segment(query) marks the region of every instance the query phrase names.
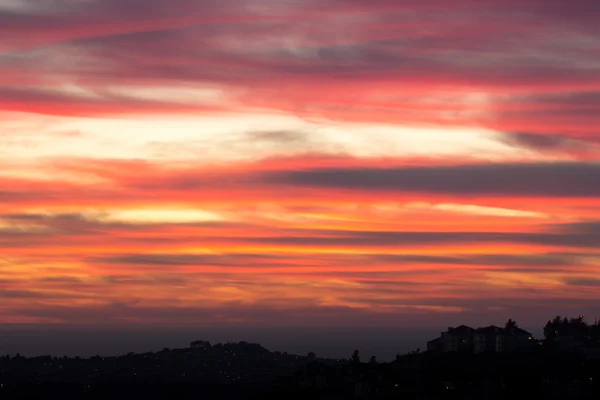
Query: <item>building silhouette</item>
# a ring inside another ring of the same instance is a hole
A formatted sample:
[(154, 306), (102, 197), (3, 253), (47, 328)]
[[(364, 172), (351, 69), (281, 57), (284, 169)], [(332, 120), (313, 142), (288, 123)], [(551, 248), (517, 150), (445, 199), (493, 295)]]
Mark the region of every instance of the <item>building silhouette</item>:
[(455, 328), (449, 327), (447, 331), (441, 333), (439, 337), (427, 342), (427, 350), (433, 352), (457, 352), (472, 353), (495, 352), (512, 352), (524, 349), (529, 348), (536, 343), (531, 333), (515, 326), (502, 328), (495, 326), (484, 327), (475, 329), (465, 325), (461, 325)]

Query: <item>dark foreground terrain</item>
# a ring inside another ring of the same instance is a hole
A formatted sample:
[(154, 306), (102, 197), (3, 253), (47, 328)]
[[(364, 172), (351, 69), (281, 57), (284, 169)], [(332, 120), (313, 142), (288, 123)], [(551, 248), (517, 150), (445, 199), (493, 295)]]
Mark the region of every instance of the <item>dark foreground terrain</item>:
[(411, 399), (600, 399), (600, 361), (587, 358), (580, 354), (564, 353), (540, 347), (525, 353), (499, 354), (418, 353), (401, 356), (391, 363), (362, 362), (356, 357), (350, 360), (337, 360), (317, 358), (312, 354), (300, 356), (268, 351), (259, 345), (242, 342), (194, 348), (168, 350), (142, 354), (131, 354), (115, 357), (69, 358), (39, 357), (29, 358), (17, 357), (0, 357), (0, 399), (259, 399), (340, 399), (353, 398), (376, 399), (398, 398)]

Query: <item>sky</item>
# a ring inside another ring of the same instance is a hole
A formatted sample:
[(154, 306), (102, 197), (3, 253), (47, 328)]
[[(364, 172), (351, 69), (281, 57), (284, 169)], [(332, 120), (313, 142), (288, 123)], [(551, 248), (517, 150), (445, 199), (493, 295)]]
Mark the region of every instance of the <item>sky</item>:
[(107, 340), (104, 351), (117, 351), (117, 343), (140, 344), (139, 335), (155, 335), (154, 347), (209, 337), (249, 338), (281, 348), (324, 348), (343, 336), (364, 343), (382, 343), (389, 354), (424, 344), (449, 326), (503, 324), (509, 317), (536, 334), (555, 314), (600, 318), (600, 30), (597, 21), (600, 5), (588, 0), (421, 0), (168, 0), (0, 0), (0, 330), (6, 333), (0, 351), (56, 352), (58, 338), (86, 336), (87, 345), (62, 344), (61, 352), (93, 352), (99, 336)]

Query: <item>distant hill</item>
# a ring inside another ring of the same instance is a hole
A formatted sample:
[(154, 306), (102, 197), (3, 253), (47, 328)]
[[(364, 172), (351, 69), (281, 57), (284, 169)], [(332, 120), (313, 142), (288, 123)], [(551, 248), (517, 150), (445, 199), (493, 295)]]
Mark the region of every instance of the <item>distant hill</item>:
[(536, 399), (600, 399), (600, 360), (586, 360), (580, 353), (566, 353), (536, 345), (535, 351), (506, 354), (502, 353), (472, 354), (427, 352), (406, 354), (389, 363), (379, 363), (373, 358), (368, 362), (361, 362), (357, 351), (348, 361), (318, 358), (313, 354), (302, 356), (267, 350), (259, 344), (243, 342), (212, 345), (199, 341), (193, 347), (111, 357), (70, 358), (66, 357), (0, 357), (0, 399), (219, 399), (341, 399), (352, 398), (375, 399), (399, 398), (456, 399), (510, 399), (526, 395)]

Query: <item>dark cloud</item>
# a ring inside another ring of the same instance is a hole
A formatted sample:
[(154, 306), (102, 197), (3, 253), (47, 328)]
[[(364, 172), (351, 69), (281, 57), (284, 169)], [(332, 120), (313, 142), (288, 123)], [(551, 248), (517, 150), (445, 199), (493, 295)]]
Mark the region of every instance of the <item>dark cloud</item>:
[(258, 265), (265, 266), (277, 265), (275, 266), (287, 265), (282, 263), (277, 263), (278, 260), (284, 260), (287, 258), (270, 255), (258, 254), (251, 254), (232, 253), (220, 255), (202, 254), (125, 254), (121, 255), (89, 258), (89, 262), (112, 264), (123, 264), (153, 266), (245, 266), (243, 265), (254, 266)]
[[(453, 256), (404, 255), (380, 255), (368, 256), (368, 258), (378, 261), (403, 263), (408, 264), (414, 263), (437, 264), (483, 266), (525, 267), (562, 266), (570, 266), (577, 265), (580, 260), (577, 254), (549, 253), (547, 254), (519, 254), (515, 255), (505, 254), (481, 254)], [(511, 268), (511, 271), (515, 270)]]
[[(167, 322), (171, 325), (181, 323), (191, 326), (203, 325), (208, 321), (225, 323), (229, 321), (242, 321), (254, 323), (261, 322), (269, 323), (274, 320), (295, 323), (319, 322), (323, 323), (344, 320), (348, 323), (356, 323), (357, 318), (372, 322), (389, 322), (390, 315), (402, 314), (401, 310), (388, 311), (374, 314), (367, 309), (362, 310), (353, 307), (305, 305), (299, 306), (290, 304), (286, 307), (274, 307), (265, 302), (252, 305), (243, 305), (233, 302), (219, 309), (198, 307), (188, 307), (164, 306), (154, 307), (123, 303), (110, 303), (101, 306), (85, 307), (56, 306), (50, 307), (20, 307), (14, 309), (20, 315), (32, 317), (53, 318), (69, 323), (76, 323), (80, 326), (92, 324), (99, 325), (135, 320), (137, 326), (143, 326), (144, 322)], [(368, 303), (400, 306), (404, 305), (409, 307), (422, 306), (462, 307), (467, 312), (485, 311), (490, 307), (506, 306), (515, 310), (528, 309), (549, 310), (549, 317), (560, 310), (577, 306), (590, 311), (597, 303), (596, 299), (566, 298), (553, 298), (548, 294), (534, 298), (519, 296), (514, 298), (496, 297), (487, 292), (485, 298), (475, 297), (470, 298), (442, 296), (438, 298), (420, 298), (416, 297), (380, 299), (369, 299), (347, 296), (342, 300), (357, 303)]]
[(551, 112), (558, 113), (569, 111), (568, 109), (575, 106), (586, 106), (580, 111), (585, 112), (597, 112), (598, 108), (600, 108), (600, 91), (591, 91), (583, 91), (560, 93), (549, 93), (531, 94), (520, 97), (513, 98), (513, 100), (519, 99), (524, 100), (535, 100), (536, 103), (541, 103), (547, 106), (560, 106), (563, 108), (558, 108), (554, 107)]
[(100, 234), (112, 226), (109, 224), (105, 225), (88, 220), (83, 215), (77, 214), (0, 214), (0, 219), (16, 222), (25, 222), (44, 229), (40, 231), (36, 230), (30, 231), (17, 227), (8, 229), (16, 232), (20, 232), (24, 235), (40, 236), (46, 234), (60, 234), (71, 235)]
[[(72, 1), (68, 0), (50, 0), (35, 4), (22, 2), (21, 7), (14, 10), (0, 9), (0, 31), (24, 34), (30, 33), (28, 29), (54, 30), (58, 33), (71, 33), (67, 37), (57, 36), (63, 39), (70, 39), (92, 35), (102, 36), (116, 32), (125, 32), (151, 29), (157, 26), (164, 26), (166, 22), (175, 18), (183, 19), (179, 24), (191, 23), (212, 22), (216, 16), (233, 15), (244, 15), (239, 7), (231, 7), (235, 4), (230, 0), (224, 0), (218, 4), (205, 0), (174, 0), (168, 4), (158, 0), (147, 0), (146, 7), (140, 8), (132, 3), (113, 0)], [(179, 25), (173, 22), (167, 25)]]
[(100, 115), (114, 113), (121, 109), (130, 112), (142, 112), (154, 110), (177, 112), (194, 109), (198, 111), (205, 110), (217, 111), (217, 107), (211, 107), (210, 105), (190, 104), (185, 105), (180, 102), (164, 102), (159, 99), (151, 100), (115, 95), (100, 91), (93, 97), (63, 93), (52, 90), (46, 90), (34, 88), (24, 88), (4, 87), (0, 86), (0, 109), (12, 111), (23, 111), (54, 115), (62, 115), (64, 107), (68, 107), (70, 115)]
[(299, 307), (292, 305), (284, 309), (275, 308), (268, 304), (256, 304), (249, 306), (234, 302), (219, 309), (198, 307), (150, 307), (132, 304), (118, 303), (110, 303), (102, 306), (90, 307), (78, 307), (56, 306), (50, 308), (42, 307), (32, 307), (15, 309), (20, 315), (32, 317), (53, 318), (67, 322), (76, 322), (79, 326), (89, 324), (101, 325), (105, 322), (125, 322), (133, 319), (139, 327), (145, 322), (168, 322), (172, 324), (184, 323), (190, 326), (207, 324), (207, 321), (224, 323), (231, 322), (266, 322), (276, 320), (297, 321), (301, 317), (305, 322), (319, 320), (326, 321), (328, 317), (343, 317), (347, 318), (357, 314), (367, 314), (349, 307), (333, 307), (304, 305)]
[(578, 286), (600, 287), (600, 279), (598, 278), (588, 277), (590, 278), (570, 278), (565, 280), (565, 283), (569, 285)]
[(40, 282), (57, 283), (73, 284), (77, 284), (82, 282), (82, 280), (76, 277), (68, 276), (48, 276), (39, 279)]
[(41, 220), (48, 219), (48, 216), (41, 214), (31, 214), (21, 213), (19, 214), (0, 214), (0, 219), (16, 221), (33, 221), (35, 222)]
[(600, 234), (594, 235), (579, 233), (527, 233), (465, 232), (417, 232), (363, 231), (357, 232), (320, 230), (322, 231), (305, 231), (306, 235), (300, 236), (264, 237), (229, 238), (228, 240), (237, 242), (302, 246), (317, 246), (350, 247), (354, 248), (378, 246), (386, 246), (409, 247), (417, 245), (448, 245), (462, 243), (480, 244), (485, 243), (516, 243), (543, 246), (563, 246), (581, 248), (596, 248), (600, 240)]
[(559, 232), (581, 234), (600, 235), (600, 221), (583, 221), (585, 222), (580, 222), (560, 224), (554, 224), (549, 226), (550, 229)]
[(215, 262), (218, 257), (198, 255), (188, 255), (178, 254), (174, 255), (164, 254), (127, 254), (129, 255), (124, 255), (101, 257), (93, 257), (87, 260), (93, 262), (112, 264), (126, 264), (149, 265), (163, 266), (176, 265), (182, 266), (187, 265), (198, 265), (206, 263), (209, 260)]
[(128, 275), (110, 275), (101, 277), (101, 279), (104, 283), (112, 285), (114, 284), (123, 285), (139, 285), (148, 286), (152, 285), (163, 286), (185, 286), (190, 282), (186, 276), (170, 275), (163, 274), (157, 275), (145, 274), (143, 275), (136, 275), (132, 276)]
[[(533, 288), (525, 286), (520, 288), (512, 288), (511, 293), (515, 296), (510, 298), (502, 297), (499, 292), (493, 293), (486, 289), (479, 292), (471, 291), (471, 297), (457, 296), (453, 297), (445, 295), (444, 296), (423, 298), (418, 296), (396, 297), (390, 296), (366, 300), (362, 297), (346, 296), (341, 300), (351, 303), (363, 303), (367, 302), (383, 306), (395, 306), (416, 307), (420, 306), (433, 307), (458, 307), (464, 310), (464, 315), (479, 312), (484, 312), (491, 307), (507, 307), (516, 314), (520, 314), (521, 307), (528, 310), (536, 310), (538, 318), (546, 310), (557, 310), (577, 306), (587, 310), (593, 310), (596, 300), (592, 299), (583, 299), (575, 297), (569, 297), (562, 299), (552, 298), (551, 293), (540, 291), (534, 298), (526, 295), (534, 292)], [(457, 294), (463, 289), (457, 288)], [(518, 295), (523, 292), (523, 296)]]
[(500, 136), (500, 140), (507, 144), (516, 147), (520, 147), (527, 148), (539, 151), (579, 152), (582, 153), (593, 152), (593, 150), (588, 147), (596, 144), (575, 140), (566, 136), (560, 136), (543, 134), (529, 133), (507, 133)]
[(390, 168), (336, 168), (288, 171), (266, 174), (261, 179), (264, 183), (306, 187), (376, 191), (420, 192), (464, 196), (482, 196), (486, 195), (501, 196), (545, 197), (600, 197), (600, 186), (597, 181), (600, 174), (600, 163), (540, 163), (538, 164), (488, 164), (426, 167)]
[[(389, 39), (370, 38), (368, 30), (360, 35), (361, 24), (357, 25), (356, 43), (329, 44), (330, 29), (317, 21), (298, 20), (295, 30), (285, 21), (248, 22), (135, 32), (85, 39), (71, 44), (86, 48), (94, 56), (110, 57), (115, 60), (123, 60), (116, 78), (113, 70), (102, 68), (91, 70), (74, 69), (78, 75), (101, 78), (153, 79), (172, 82), (209, 81), (253, 86), (257, 83), (269, 85), (275, 77), (312, 77), (319, 82), (323, 78), (341, 80), (357, 80), (385, 78), (437, 81), (452, 80), (466, 84), (462, 76), (468, 72), (471, 81), (494, 86), (508, 83), (520, 85), (546, 83), (553, 80), (579, 82), (584, 78), (595, 79), (592, 72), (559, 58), (538, 60), (534, 57), (512, 54), (512, 59), (519, 62), (519, 68), (504, 68), (508, 62), (495, 56), (496, 51), (512, 51), (516, 33), (498, 34), (497, 29), (486, 33), (486, 26), (471, 20), (472, 28), (480, 31), (479, 35), (462, 38), (443, 34), (453, 30), (426, 14), (422, 14), (423, 23), (436, 25), (437, 35), (419, 35)], [(253, 37), (257, 40), (268, 40), (273, 32), (303, 37), (307, 42), (306, 49), (292, 49), (281, 44), (275, 44), (268, 50), (236, 49), (213, 45), (222, 37)], [(161, 54), (189, 61), (185, 65), (170, 63), (168, 57), (153, 65), (144, 64), (144, 69), (135, 68), (154, 53), (157, 46), (161, 46)], [(394, 14), (394, 23), (381, 16), (383, 24), (400, 25), (412, 22), (398, 14)], [(565, 67), (579, 73), (564, 74)], [(228, 68), (220, 68), (219, 63), (227, 63)], [(220, 61), (217, 65), (206, 60)], [(463, 57), (452, 57), (452, 52)], [(478, 52), (476, 59), (472, 52)], [(137, 56), (132, 57), (132, 49)]]
[(12, 299), (62, 299), (71, 298), (72, 296), (67, 295), (63, 294), (55, 293), (42, 292), (29, 290), (18, 290), (0, 289), (0, 298), (9, 300)]
[[(284, 245), (302, 247), (348, 247), (361, 248), (377, 246), (388, 247), (407, 248), (417, 245), (436, 245), (445, 246), (466, 243), (478, 244), (489, 243), (515, 243), (542, 246), (562, 246), (578, 248), (595, 248), (600, 241), (600, 234), (568, 232), (529, 233), (507, 232), (459, 232), (385, 231), (353, 231), (294, 229), (284, 229), (280, 231), (273, 231), (274, 236), (223, 236), (215, 235), (208, 237), (169, 237), (165, 236), (149, 237), (139, 237), (124, 239), (127, 243), (133, 243), (149, 245), (176, 243), (197, 243), (200, 239), (204, 245), (216, 244), (226, 242), (243, 244)], [(280, 266), (279, 262), (284, 260), (262, 255), (221, 256), (187, 255), (160, 255), (156, 257), (137, 254), (122, 256), (90, 258), (88, 262), (129, 263), (149, 265), (201, 265), (230, 266), (249, 261), (247, 257), (254, 257), (253, 266)], [(431, 260), (448, 263), (460, 260), (449, 256)], [(411, 262), (423, 262), (427, 259), (415, 255)], [(504, 260), (512, 264), (517, 260), (507, 256)], [(542, 263), (541, 259), (536, 261), (531, 257), (529, 263)], [(476, 261), (466, 262), (485, 262), (483, 257)], [(493, 255), (485, 261), (493, 262)], [(410, 257), (404, 260), (411, 263)], [(560, 262), (558, 256), (554, 262)]]

